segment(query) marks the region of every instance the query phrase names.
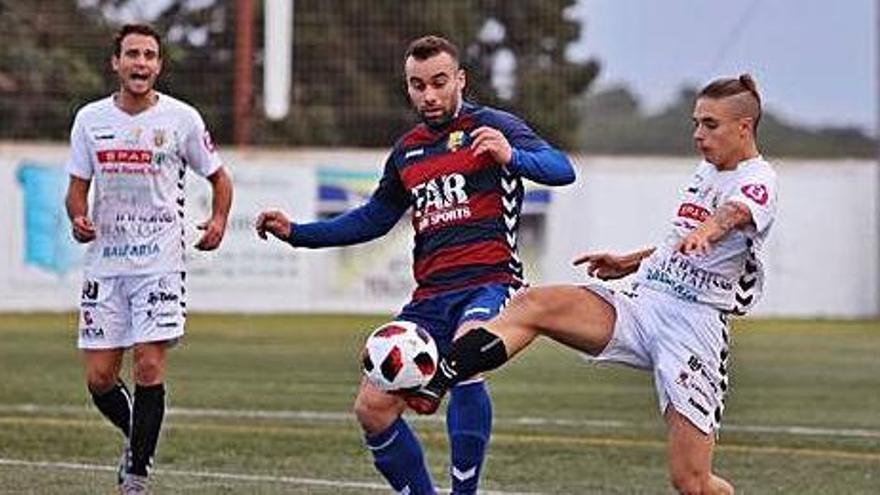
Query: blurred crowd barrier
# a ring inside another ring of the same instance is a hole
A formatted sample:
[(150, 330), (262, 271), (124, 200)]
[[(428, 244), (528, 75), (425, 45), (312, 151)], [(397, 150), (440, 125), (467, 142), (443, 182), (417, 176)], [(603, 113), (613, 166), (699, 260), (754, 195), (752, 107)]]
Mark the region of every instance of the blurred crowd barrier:
[[(406, 217), (384, 238), (359, 246), (321, 250), (292, 249), (281, 242), (259, 240), (252, 229), (257, 213), (264, 208), (282, 208), (298, 221), (329, 217), (361, 203), (371, 193), (381, 173), (387, 149), (298, 149), (282, 151), (256, 150), (221, 152), (236, 184), (235, 200), (226, 237), (220, 251), (205, 253), (188, 250), (188, 306), (195, 311), (244, 312), (394, 312), (411, 293), (411, 231)], [(755, 311), (757, 316), (862, 318), (880, 316), (880, 173), (875, 162), (866, 160), (777, 160), (780, 195), (779, 214), (766, 248), (767, 292)], [(575, 156), (580, 174), (575, 185), (557, 189), (527, 186), (519, 238), (522, 258), (531, 283), (584, 281), (583, 277), (570, 262), (583, 251), (632, 251), (659, 242), (669, 226), (679, 193), (698, 162), (695, 157), (607, 157)], [(67, 181), (63, 168), (68, 148), (55, 144), (6, 144), (0, 145), (0, 277), (0, 311), (66, 311), (76, 309), (82, 280), (82, 247), (71, 239), (63, 202)], [(198, 237), (195, 226), (210, 214), (210, 191), (206, 182), (190, 174), (187, 183), (187, 241), (191, 246)]]

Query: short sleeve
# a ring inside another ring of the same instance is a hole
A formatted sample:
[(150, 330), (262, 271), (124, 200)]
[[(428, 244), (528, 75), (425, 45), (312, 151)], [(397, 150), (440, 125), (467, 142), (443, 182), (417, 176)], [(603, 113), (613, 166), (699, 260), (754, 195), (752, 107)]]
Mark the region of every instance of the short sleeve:
[(204, 177), (209, 176), (221, 167), (222, 163), (216, 148), (201, 116), (196, 111), (192, 111), (188, 128), (186, 132), (183, 149), (184, 158), (188, 167), (198, 174)]
[(94, 173), (93, 163), (90, 156), (88, 139), (80, 113), (78, 113), (74, 120), (70, 135), (70, 146), (69, 157), (65, 167), (68, 174), (86, 180), (91, 179)]
[(743, 204), (750, 210), (757, 232), (763, 232), (774, 220), (777, 208), (777, 182), (776, 175), (771, 168), (767, 167), (748, 172), (738, 179), (726, 200)]

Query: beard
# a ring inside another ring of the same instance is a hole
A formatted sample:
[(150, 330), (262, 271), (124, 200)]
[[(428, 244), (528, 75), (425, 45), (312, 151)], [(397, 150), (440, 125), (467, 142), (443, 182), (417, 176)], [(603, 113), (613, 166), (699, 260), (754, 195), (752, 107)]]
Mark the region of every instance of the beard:
[(420, 111), (418, 113), (420, 120), (430, 127), (435, 129), (444, 127), (454, 119), (455, 115), (454, 109), (453, 111), (444, 110), (439, 116), (427, 117), (424, 112)]

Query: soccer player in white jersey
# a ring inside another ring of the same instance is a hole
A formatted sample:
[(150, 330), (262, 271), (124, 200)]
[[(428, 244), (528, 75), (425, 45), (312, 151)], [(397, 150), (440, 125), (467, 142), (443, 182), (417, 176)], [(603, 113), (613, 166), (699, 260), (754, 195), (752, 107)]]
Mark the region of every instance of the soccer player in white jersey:
[[(164, 414), (166, 349), (183, 336), (186, 313), (184, 281), (184, 184), (187, 167), (206, 178), (212, 186), (212, 216), (198, 227), (205, 232), (194, 246), (201, 250), (215, 250), (223, 239), (232, 197), (232, 182), (223, 167), (199, 113), (194, 108), (153, 88), (162, 68), (161, 39), (150, 26), (133, 24), (123, 26), (116, 35), (111, 66), (118, 76), (119, 90), (108, 97), (88, 104), (78, 111), (71, 132), (71, 155), (66, 167), (70, 177), (66, 206), (75, 240), (88, 244), (80, 306), (78, 347), (82, 350), (87, 385), (96, 406), (125, 436), (126, 442), (120, 464), (119, 483), (124, 493), (144, 493)], [(119, 375), (125, 349), (132, 349), (135, 391), (132, 397)], [(91, 183), (95, 183), (91, 212), (87, 201)]]
[(727, 387), (728, 315), (745, 313), (757, 300), (764, 284), (760, 252), (776, 213), (776, 174), (756, 148), (755, 134), (761, 113), (760, 97), (749, 74), (710, 82), (698, 95), (693, 114), (695, 144), (704, 158), (690, 182), (685, 185), (668, 235), (658, 246), (629, 254), (584, 254), (574, 264), (586, 263), (588, 273), (606, 281), (637, 273), (630, 289), (616, 292), (598, 285), (537, 287), (521, 292), (500, 316), (456, 341), (429, 384), (406, 400), (419, 413), (433, 413), (448, 387), (475, 374), (498, 367), (542, 334), (586, 354), (590, 359), (620, 363), (652, 372), (661, 412), (668, 427), (668, 461), (671, 481), (677, 492), (691, 494), (732, 494), (732, 485), (712, 472), (712, 456)]

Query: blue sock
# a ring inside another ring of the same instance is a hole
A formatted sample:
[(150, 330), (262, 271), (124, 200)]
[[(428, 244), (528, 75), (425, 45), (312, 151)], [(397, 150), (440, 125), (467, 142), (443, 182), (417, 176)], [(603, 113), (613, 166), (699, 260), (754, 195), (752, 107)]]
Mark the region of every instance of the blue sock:
[(483, 381), (460, 384), (452, 388), (447, 409), (447, 428), (451, 446), (451, 462), (452, 494), (476, 494), (481, 469), (491, 433), (492, 421), (492, 410), (491, 401)]
[(366, 443), (374, 458), (374, 464), (397, 492), (402, 492), (408, 488), (411, 495), (435, 495), (434, 487), (426, 466), (423, 453), (419, 441), (413, 432), (402, 418), (398, 417), (387, 429), (374, 435), (366, 435)]

